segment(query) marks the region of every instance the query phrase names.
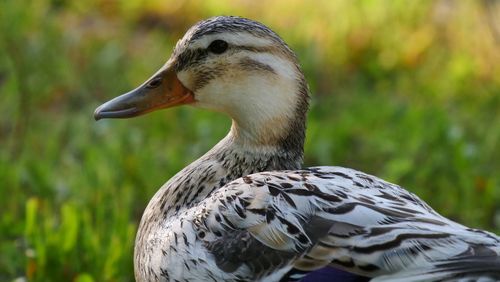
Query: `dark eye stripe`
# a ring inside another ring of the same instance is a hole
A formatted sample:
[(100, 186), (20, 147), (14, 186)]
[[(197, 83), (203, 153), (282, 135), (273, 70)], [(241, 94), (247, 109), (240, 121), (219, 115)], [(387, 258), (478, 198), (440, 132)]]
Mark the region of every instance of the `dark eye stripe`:
[(184, 70), (189, 66), (198, 65), (208, 56), (208, 53), (206, 49), (199, 48), (197, 49), (188, 49), (186, 50), (182, 53), (177, 56), (177, 59), (175, 65), (175, 70), (178, 72)]
[[(175, 65), (175, 71), (179, 72), (188, 68), (189, 67), (200, 65), (206, 59), (209, 54), (208, 49), (202, 48), (198, 48), (196, 49), (187, 49), (183, 52), (177, 56), (177, 59)], [(284, 50), (278, 47), (274, 46), (265, 46), (261, 47), (238, 45), (231, 45), (231, 50), (235, 52), (243, 50), (246, 51), (258, 53), (267, 53), (279, 56), (286, 59), (290, 59), (290, 54)]]
[(267, 72), (271, 74), (276, 74), (275, 70), (269, 65), (252, 59), (247, 57), (242, 59), (239, 62), (240, 67), (241, 67), (249, 71), (263, 71)]

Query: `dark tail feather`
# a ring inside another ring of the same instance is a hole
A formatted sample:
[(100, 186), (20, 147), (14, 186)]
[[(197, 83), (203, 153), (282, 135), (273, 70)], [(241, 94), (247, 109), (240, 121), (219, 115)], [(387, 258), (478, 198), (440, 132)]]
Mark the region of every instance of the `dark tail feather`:
[(361, 282), (366, 282), (370, 280), (370, 278), (354, 274), (344, 271), (340, 270), (330, 267), (325, 267), (318, 270), (310, 272), (307, 272), (296, 269), (295, 268), (289, 271), (279, 282), (293, 282), (297, 281), (304, 282)]
[(457, 258), (442, 262), (437, 264), (435, 268), (431, 273), (449, 272), (451, 276), (450, 278), (467, 277), (485, 277), (492, 278), (500, 280), (500, 257), (496, 256), (482, 256), (478, 257), (462, 258)]

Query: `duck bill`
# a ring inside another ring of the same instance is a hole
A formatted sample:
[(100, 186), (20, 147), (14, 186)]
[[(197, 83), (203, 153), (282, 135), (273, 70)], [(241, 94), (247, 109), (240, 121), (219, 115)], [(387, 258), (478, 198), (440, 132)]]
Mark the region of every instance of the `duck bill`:
[(99, 120), (105, 118), (128, 118), (137, 116), (160, 109), (172, 107), (179, 105), (193, 103), (194, 101), (194, 96), (192, 92), (184, 86), (178, 78), (176, 74), (172, 69), (167, 67), (161, 69), (154, 75), (139, 87), (127, 93), (113, 99), (103, 104), (96, 109), (94, 113), (95, 120)]

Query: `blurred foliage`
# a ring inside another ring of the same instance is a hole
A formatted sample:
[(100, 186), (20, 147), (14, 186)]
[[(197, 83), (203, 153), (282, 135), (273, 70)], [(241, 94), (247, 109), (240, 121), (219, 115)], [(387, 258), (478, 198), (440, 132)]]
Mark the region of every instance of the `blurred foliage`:
[(144, 207), (157, 189), (175, 173), (213, 146), (227, 132), (230, 122), (223, 116), (186, 107), (159, 112), (131, 120), (92, 121), (93, 110), (100, 103), (138, 85), (165, 62), (177, 39), (196, 21), (215, 15), (240, 15), (261, 21), (281, 35), (298, 54), (314, 95), (308, 126), (305, 165), (338, 165), (356, 168), (400, 184), (419, 195), (444, 215), (468, 225), (498, 232), (500, 228), (500, 71), (499, 3), (493, 0), (477, 1), (284, 1), (122, 1), (99, 0), (81, 1), (47, 0), (20, 1), (2, 0), (0, 7), (0, 280), (57, 281), (133, 281), (132, 255), (135, 231)]

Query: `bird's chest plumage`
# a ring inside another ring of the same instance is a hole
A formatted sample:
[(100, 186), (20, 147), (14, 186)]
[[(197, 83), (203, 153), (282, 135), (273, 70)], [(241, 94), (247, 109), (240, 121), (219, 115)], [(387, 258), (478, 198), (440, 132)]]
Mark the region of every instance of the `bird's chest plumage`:
[(159, 190), (149, 203), (142, 217), (136, 239), (134, 259), (136, 281), (203, 281), (213, 277), (216, 281), (225, 280), (231, 281), (231, 274), (221, 273), (212, 255), (204, 245), (211, 234), (198, 235), (196, 220), (203, 216), (204, 211), (202, 201), (229, 182), (237, 178), (267, 167), (266, 160), (260, 160), (250, 161), (243, 156), (236, 156), (226, 152), (222, 154), (213, 152), (187, 167), (176, 175)]
[(201, 240), (197, 236), (192, 223), (195, 215), (192, 210), (181, 212), (176, 217), (148, 227), (148, 233), (140, 234), (137, 236), (143, 236), (141, 240), (137, 242), (141, 247), (136, 249), (135, 259), (136, 269), (136, 280), (141, 281), (186, 281), (199, 280), (204, 277), (209, 277), (211, 274), (206, 271), (211, 268), (210, 263), (211, 259)]
[(205, 270), (210, 268), (208, 254), (202, 243), (198, 238), (193, 226), (193, 221), (196, 216), (197, 209), (193, 208), (202, 199), (221, 185), (221, 170), (214, 164), (205, 164), (205, 168), (188, 169), (172, 178), (163, 188), (159, 190), (150, 202), (143, 215), (136, 239), (134, 258), (136, 281), (180, 281), (199, 280), (207, 275)]

